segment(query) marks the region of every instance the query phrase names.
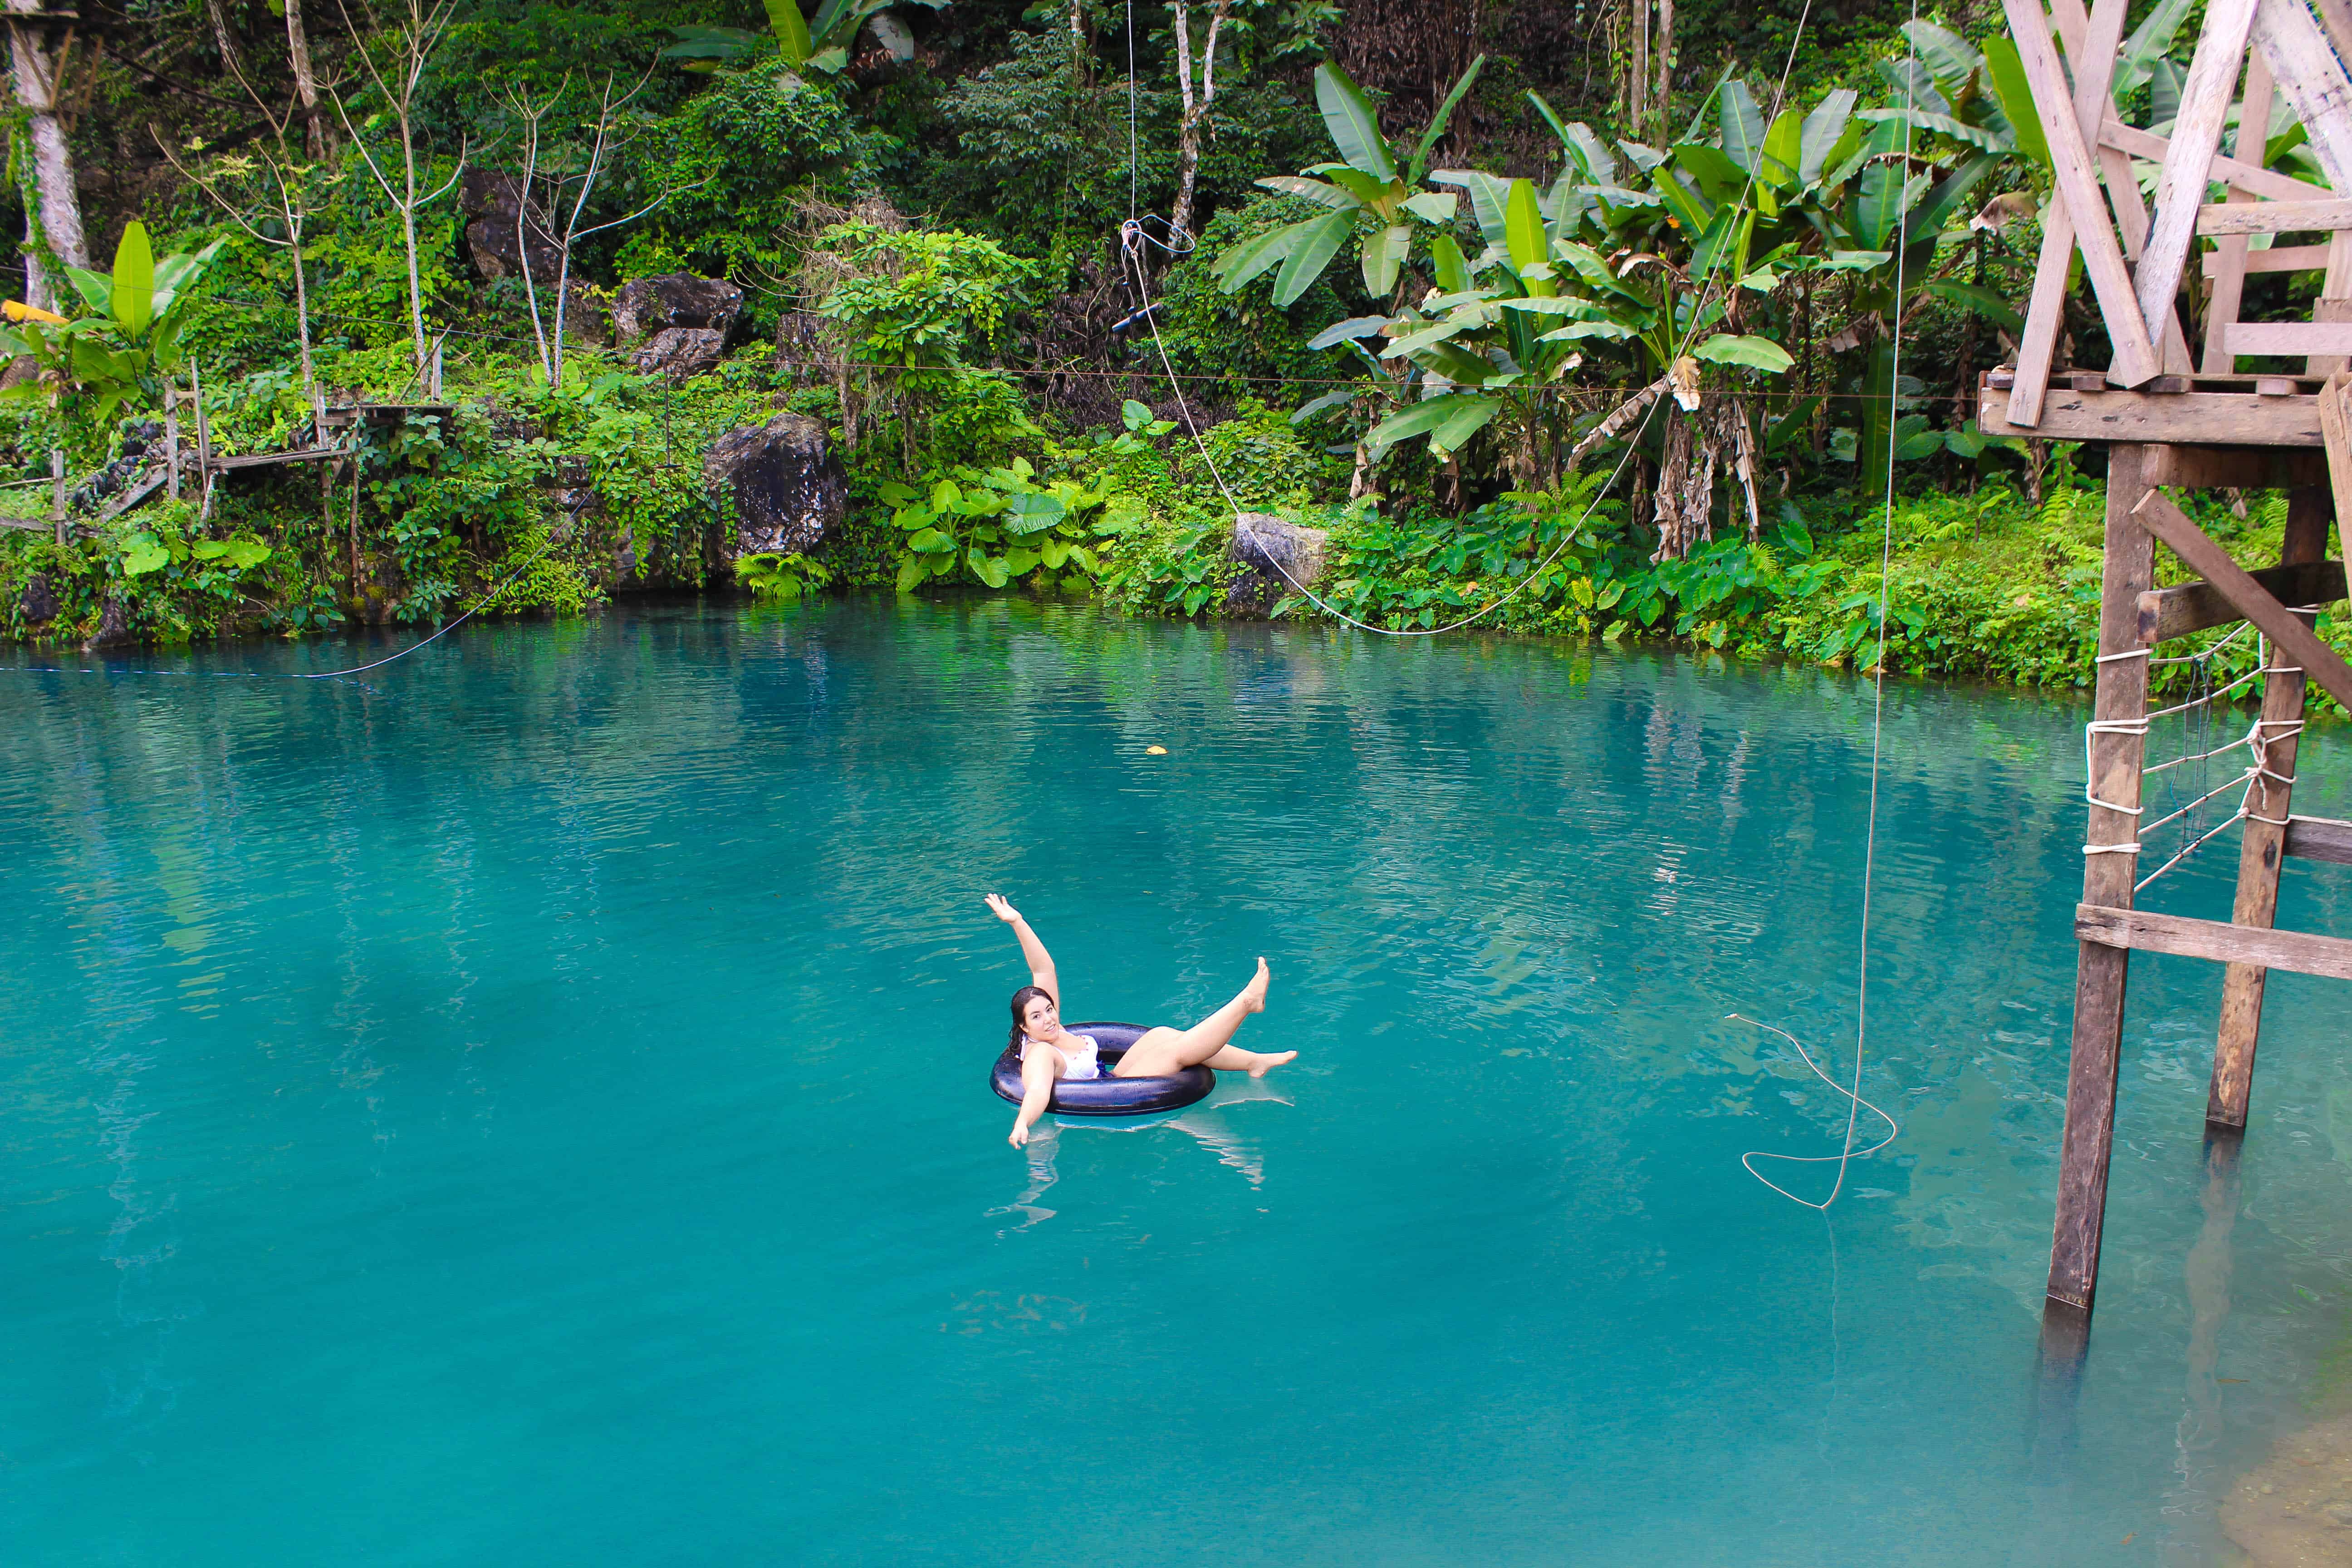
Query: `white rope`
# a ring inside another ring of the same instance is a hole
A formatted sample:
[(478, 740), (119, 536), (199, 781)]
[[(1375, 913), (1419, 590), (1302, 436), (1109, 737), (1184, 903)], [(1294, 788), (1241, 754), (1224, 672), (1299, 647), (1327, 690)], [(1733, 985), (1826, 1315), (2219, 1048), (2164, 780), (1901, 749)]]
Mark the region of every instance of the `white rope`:
[[(1874, 882), (1874, 853), (1882, 766), (1886, 637), (1891, 602), (1891, 554), (1895, 490), (1895, 408), (1890, 399), (1886, 478), (1883, 510), (1881, 584), (1874, 680), (1874, 724), (1858, 955), (1856, 1056), (1851, 1089), (1828, 1077), (1790, 1033), (1765, 1024), (1791, 1043), (1814, 1074), (1849, 1101), (1849, 1114), (1838, 1156), (1800, 1156), (1754, 1150), (1742, 1153), (1741, 1164), (1751, 1175), (1786, 1198), (1825, 1213), (1841, 1194), (1852, 1161), (1884, 1149), (1900, 1134), (1893, 1117), (1860, 1097), (1867, 1048), (1867, 996), (1870, 921)], [(1818, 1203), (1797, 1196), (1762, 1174), (1753, 1163), (1759, 1159), (1794, 1163), (1836, 1163), (1837, 1173), (1830, 1194)], [(1889, 382), (1890, 394), (1899, 394), (1905, 268), (1908, 258), (1908, 208), (1898, 216)], [(1917, 74), (1916, 42), (1917, 0), (1913, 0), (1906, 38), (1911, 48), (1906, 79), (1904, 171), (1910, 166), (1914, 89)], [(1886, 1137), (1858, 1154), (1854, 1148), (1859, 1113), (1865, 1105), (1889, 1126)]]

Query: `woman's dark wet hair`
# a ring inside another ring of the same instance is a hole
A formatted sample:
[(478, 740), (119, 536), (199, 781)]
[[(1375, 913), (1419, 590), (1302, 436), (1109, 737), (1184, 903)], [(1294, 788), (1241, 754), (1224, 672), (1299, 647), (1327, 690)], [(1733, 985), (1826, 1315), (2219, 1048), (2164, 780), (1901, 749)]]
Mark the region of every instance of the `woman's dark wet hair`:
[(1031, 1000), (1042, 997), (1049, 1001), (1055, 1000), (1052, 993), (1037, 985), (1024, 985), (1013, 994), (1011, 1002), (1012, 1025), (1008, 1048), (1017, 1054), (1024, 1037), (1025, 1010)]

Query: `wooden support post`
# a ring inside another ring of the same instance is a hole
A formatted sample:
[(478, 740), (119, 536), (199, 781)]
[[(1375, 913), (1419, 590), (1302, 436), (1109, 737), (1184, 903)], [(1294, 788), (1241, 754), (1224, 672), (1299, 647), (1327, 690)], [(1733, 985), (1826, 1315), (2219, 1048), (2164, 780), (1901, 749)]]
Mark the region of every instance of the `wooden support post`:
[(200, 370), (192, 359), (190, 364), (192, 383), (190, 396), (194, 406), (199, 480), (199, 521), (208, 519), (213, 477), (207, 418), (202, 396)]
[[(2264, 682), (2260, 734), (2260, 771), (2249, 792), (2232, 924), (2267, 929), (2273, 925), (2305, 693), (2305, 674), (2284, 651), (2273, 647)], [(2209, 1124), (2235, 1130), (2245, 1127), (2267, 974), (2265, 967), (2232, 963), (2226, 969), (2207, 1115)], [(2307, 565), (2324, 555), (2332, 508), (2326, 488), (2300, 488), (2291, 491), (2281, 566)]]
[[(2153, 586), (2155, 542), (2134, 513), (2146, 490), (2144, 447), (2119, 444), (2110, 449), (2095, 720), (2100, 727), (2091, 736), (2087, 846), (2136, 846), (2144, 757), (2148, 662), (2137, 636), (2137, 596)], [(2067, 1100), (2048, 1291), (2050, 1300), (2086, 1313), (2094, 1302), (2111, 1148), (2129, 950), (2085, 941), (2079, 947)], [(2128, 910), (2137, 876), (2137, 849), (2116, 847), (2085, 854), (2084, 903)]]
[(50, 512), (55, 531), (55, 543), (61, 548), (67, 543), (67, 516), (65, 474), (65, 452), (61, 449), (53, 449), (51, 456), (52, 493)]

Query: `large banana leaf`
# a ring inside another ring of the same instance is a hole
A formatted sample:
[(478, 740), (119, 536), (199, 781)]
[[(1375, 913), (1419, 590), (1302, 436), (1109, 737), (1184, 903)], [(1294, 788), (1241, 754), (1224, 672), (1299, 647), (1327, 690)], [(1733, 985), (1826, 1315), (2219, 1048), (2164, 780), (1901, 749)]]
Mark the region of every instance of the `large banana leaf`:
[(1220, 279), (1225, 293), (1236, 292), (1251, 279), (1285, 261), (1299, 243), (1305, 230), (1322, 219), (1313, 219), (1283, 226), (1255, 237), (1223, 252), (1211, 267), (1211, 275)]
[(1933, 79), (1945, 94), (1956, 100), (1962, 96), (1982, 59), (1976, 48), (1957, 35), (1931, 21), (1910, 21), (1900, 30), (1906, 36)]
[(1725, 82), (1718, 95), (1718, 115), (1723, 153), (1744, 175), (1757, 174), (1766, 129), (1762, 114), (1748, 84), (1736, 78)]
[(1335, 146), (1347, 164), (1384, 182), (1395, 179), (1398, 173), (1372, 108), (1356, 84), (1336, 66), (1327, 62), (1317, 67), (1313, 78), (1317, 104)]
[(1384, 452), (1398, 442), (1417, 435), (1444, 433), (1448, 450), (1458, 447), (1469, 436), (1492, 419), (1502, 405), (1491, 396), (1454, 394), (1426, 400), (1379, 424), (1365, 436), (1366, 444), (1374, 453)]
[(1297, 300), (1321, 276), (1334, 256), (1352, 232), (1354, 214), (1338, 210), (1295, 226), (1298, 237), (1284, 260), (1274, 285), (1273, 302), (1283, 308)]
[(1904, 211), (1906, 185), (1903, 170), (1888, 163), (1873, 163), (1862, 171), (1859, 187), (1853, 201), (1853, 220), (1855, 236), (1863, 248), (1888, 249)]
[(2008, 123), (2018, 151), (2046, 167), (2051, 159), (2016, 45), (2005, 34), (1988, 39), (1984, 53), (1985, 67), (1997, 101)]
[(1390, 226), (1364, 238), (1361, 243), (1361, 273), (1367, 292), (1377, 299), (1387, 295), (1395, 288), (1398, 276), (1409, 248), (1412, 232), (1410, 225)]
[(2192, 9), (2193, 0), (2160, 0), (2126, 42), (2117, 58), (2113, 89), (2117, 97), (2126, 95), (2149, 80), (2156, 61), (2166, 56), (2178, 31)]
[(1504, 215), (1510, 182), (1479, 171), (1439, 170), (1429, 176), (1439, 183), (1461, 185), (1471, 195), (1475, 218), (1486, 243), (1498, 248), (1508, 248)]
[[(1523, 274), (1530, 268), (1549, 260), (1549, 242), (1539, 201), (1531, 181), (1522, 178), (1510, 181), (1506, 200), (1505, 245), (1514, 268)], [(1550, 293), (1549, 285), (1529, 287), (1530, 293)]]
[(114, 258), (109, 310), (116, 323), (134, 340), (145, 335), (153, 317), (155, 267), (150, 240), (142, 224), (134, 219), (126, 225)]
[(795, 0), (767, 0), (766, 8), (772, 29), (786, 64), (796, 69), (807, 62), (816, 49), (810, 29)]
[(1777, 117), (1766, 132), (1755, 173), (1760, 184), (1772, 190), (1795, 189), (1801, 180), (1802, 136), (1802, 117), (1798, 110), (1789, 109)]
[(1847, 153), (1840, 151), (1842, 142), (1850, 135), (1859, 142), (1859, 132), (1852, 118), (1860, 95), (1852, 89), (1841, 89), (1830, 92), (1804, 119), (1801, 131), (1799, 174), (1806, 186), (1820, 181), (1825, 170), (1842, 161)]
[(1295, 175), (1262, 177), (1255, 184), (1287, 195), (1299, 196), (1331, 208), (1346, 208), (1357, 205), (1357, 199), (1351, 193), (1328, 182)]

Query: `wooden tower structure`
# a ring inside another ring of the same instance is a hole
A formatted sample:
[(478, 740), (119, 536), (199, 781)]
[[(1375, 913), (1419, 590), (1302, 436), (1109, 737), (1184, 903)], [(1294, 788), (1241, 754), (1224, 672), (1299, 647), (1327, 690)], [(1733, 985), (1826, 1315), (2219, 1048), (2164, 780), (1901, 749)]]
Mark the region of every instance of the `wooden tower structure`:
[[(2225, 1141), (2244, 1129), (2267, 973), (2273, 968), (2352, 980), (2352, 938), (2274, 930), (2281, 859), (2291, 855), (2352, 865), (2352, 824), (2294, 816), (2291, 802), (2308, 682), (2352, 708), (2352, 670), (2310, 628), (2315, 608), (2344, 598), (2352, 504), (2352, 0), (2210, 0), (2168, 137), (2121, 124), (2111, 92), (2128, 0), (2004, 0), (2055, 174), (2037, 273), (2015, 365), (1985, 377), (1979, 417), (1985, 433), (2107, 443), (2108, 472), (2095, 715), (2088, 728), (2088, 813), (2069, 1084), (2048, 1295), (2053, 1311), (2087, 1315), (2095, 1298), (2116, 1097), (2126, 973), (2134, 950), (2194, 956), (2225, 965), (2207, 1122)], [(2242, 619), (2260, 630), (2270, 651), (2248, 754), (2238, 887), (2229, 922), (2136, 910), (2151, 658), (2165, 641)], [(2290, 500), (2281, 560), (2256, 571), (2241, 568), (2166, 493), (2217, 487), (2285, 489)], [(2068, 277), (2078, 250), (2113, 350), (2105, 371), (2053, 373)], [(2281, 270), (2323, 276), (2310, 321), (2240, 321), (2246, 277)], [(2299, 121), (2326, 186), (2265, 168), (2265, 146)], [(2154, 577), (2159, 542), (2200, 580), (2158, 590)], [(2239, 374), (2247, 356), (2300, 359), (2299, 372)], [(2153, 202), (2143, 200), (2141, 172), (2154, 165)], [(2202, 286), (2182, 293), (2193, 260)]]

